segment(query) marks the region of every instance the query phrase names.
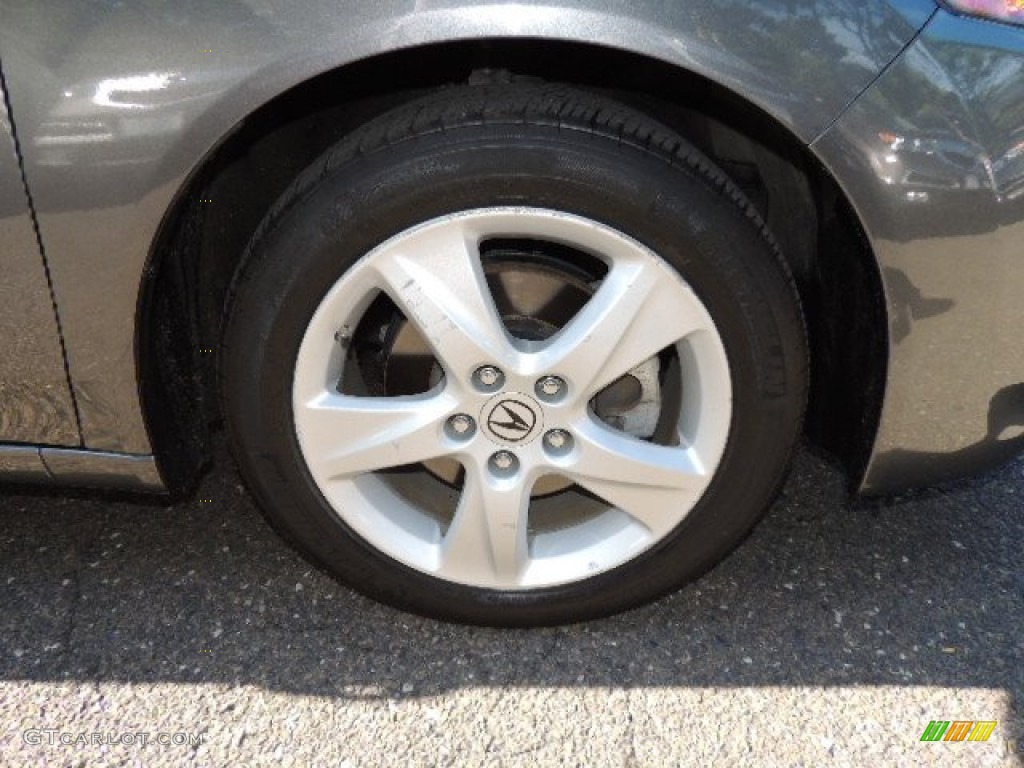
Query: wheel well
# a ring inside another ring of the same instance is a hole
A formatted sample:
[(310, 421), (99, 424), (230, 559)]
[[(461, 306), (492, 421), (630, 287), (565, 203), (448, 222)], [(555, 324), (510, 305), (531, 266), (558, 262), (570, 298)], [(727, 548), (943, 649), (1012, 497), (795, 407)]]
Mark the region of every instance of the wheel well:
[(209, 437), (220, 421), (216, 384), (216, 358), (228, 285), (254, 230), (272, 204), (299, 172), (355, 126), (418, 94), (455, 85), (526, 78), (562, 82), (597, 91), (627, 102), (676, 129), (712, 157), (742, 187), (764, 216), (797, 280), (807, 317), (812, 353), (812, 386), (806, 431), (812, 439), (841, 458), (854, 482), (860, 481), (877, 428), (887, 360), (886, 312), (878, 267), (851, 206), (829, 174), (797, 138), (760, 109), (705, 78), (644, 56), (596, 46), (548, 41), (487, 40), (439, 45), (387, 54), (343, 67), (297, 86), (250, 115), (205, 158), (176, 199), (153, 244), (139, 305), (138, 361), (142, 401), (155, 454), (166, 482), (174, 491), (189, 487), (209, 455)]

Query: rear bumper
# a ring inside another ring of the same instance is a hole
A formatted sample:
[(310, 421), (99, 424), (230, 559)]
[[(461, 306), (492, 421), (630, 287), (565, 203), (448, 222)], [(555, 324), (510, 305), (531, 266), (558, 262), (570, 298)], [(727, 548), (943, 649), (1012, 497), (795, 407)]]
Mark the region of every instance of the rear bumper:
[(860, 489), (866, 493), (881, 493), (958, 478), (996, 465), (1024, 451), (1024, 29), (938, 12), (920, 36), (865, 94), (811, 147), (841, 183), (857, 210), (879, 262), (889, 316), (888, 379), (876, 442)]

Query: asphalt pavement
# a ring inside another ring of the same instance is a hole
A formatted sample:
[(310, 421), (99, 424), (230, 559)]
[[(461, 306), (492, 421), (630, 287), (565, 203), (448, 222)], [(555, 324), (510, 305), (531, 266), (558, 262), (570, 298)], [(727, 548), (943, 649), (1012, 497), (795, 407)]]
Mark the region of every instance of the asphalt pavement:
[[(442, 624), (377, 605), (336, 583), (299, 558), (269, 530), (224, 454), (191, 500), (170, 506), (114, 497), (25, 493), (0, 498), (0, 766), (478, 766), (1024, 765), (1024, 564), (1024, 460), (968, 483), (882, 501), (851, 502), (839, 472), (806, 449), (799, 455), (784, 493), (749, 541), (703, 580), (657, 603), (608, 620), (542, 630), (502, 631)], [(987, 742), (920, 742), (932, 720), (997, 721)]]

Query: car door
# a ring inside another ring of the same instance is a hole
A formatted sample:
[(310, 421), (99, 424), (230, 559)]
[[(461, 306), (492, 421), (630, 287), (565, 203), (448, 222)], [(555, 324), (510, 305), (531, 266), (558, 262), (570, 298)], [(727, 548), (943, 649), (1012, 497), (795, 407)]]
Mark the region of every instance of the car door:
[(66, 446), (79, 444), (80, 437), (66, 371), (55, 309), (20, 167), (15, 125), (8, 111), (4, 80), (0, 69), (0, 442)]

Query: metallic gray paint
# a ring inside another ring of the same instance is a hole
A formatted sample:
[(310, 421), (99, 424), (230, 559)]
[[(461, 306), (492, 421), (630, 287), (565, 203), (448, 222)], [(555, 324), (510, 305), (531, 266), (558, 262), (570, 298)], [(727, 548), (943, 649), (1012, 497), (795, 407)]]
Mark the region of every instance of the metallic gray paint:
[(0, 330), (0, 442), (47, 443), (58, 445), (78, 445), (79, 435), (60, 343), (52, 299), (36, 237), (16, 151), (16, 143), (6, 109), (2, 79), (0, 79)]
[(52, 477), (47, 470), (40, 455), (39, 448), (34, 446), (9, 446), (0, 446), (0, 479), (8, 483), (44, 484), (52, 482)]
[(145, 492), (157, 492), (165, 490), (154, 456), (143, 456), (106, 452), (51, 448), (41, 448), (40, 458), (56, 484), (72, 486), (96, 488), (109, 488)]
[(990, 466), (1024, 449), (1024, 201), (1024, 29), (959, 17), (941, 11), (904, 55), (813, 148), (835, 174), (856, 205), (882, 269), (890, 316), (890, 366), (881, 427), (862, 489), (872, 492), (945, 480)]
[(140, 456), (74, 449), (31, 446), (0, 445), (0, 480), (10, 483), (116, 489), (149, 493), (165, 491), (165, 487), (153, 456)]
[(470, 0), (307, 0), (286, 6), (262, 0), (141, 4), (72, 0), (3, 1), (0, 44), (22, 133), (27, 177), (35, 197), (44, 242), (65, 327), (65, 340), (86, 446), (139, 454), (151, 451), (136, 387), (135, 312), (150, 246), (172, 201), (207, 153), (249, 113), (287, 89), (318, 74), (370, 56), (419, 45), (483, 38), (541, 38), (610, 46), (661, 59), (719, 82), (768, 111), (805, 142), (817, 136), (904, 47), (935, 7), (929, 0), (697, 0), (684, 3), (665, 0), (537, 0), (512, 4)]

